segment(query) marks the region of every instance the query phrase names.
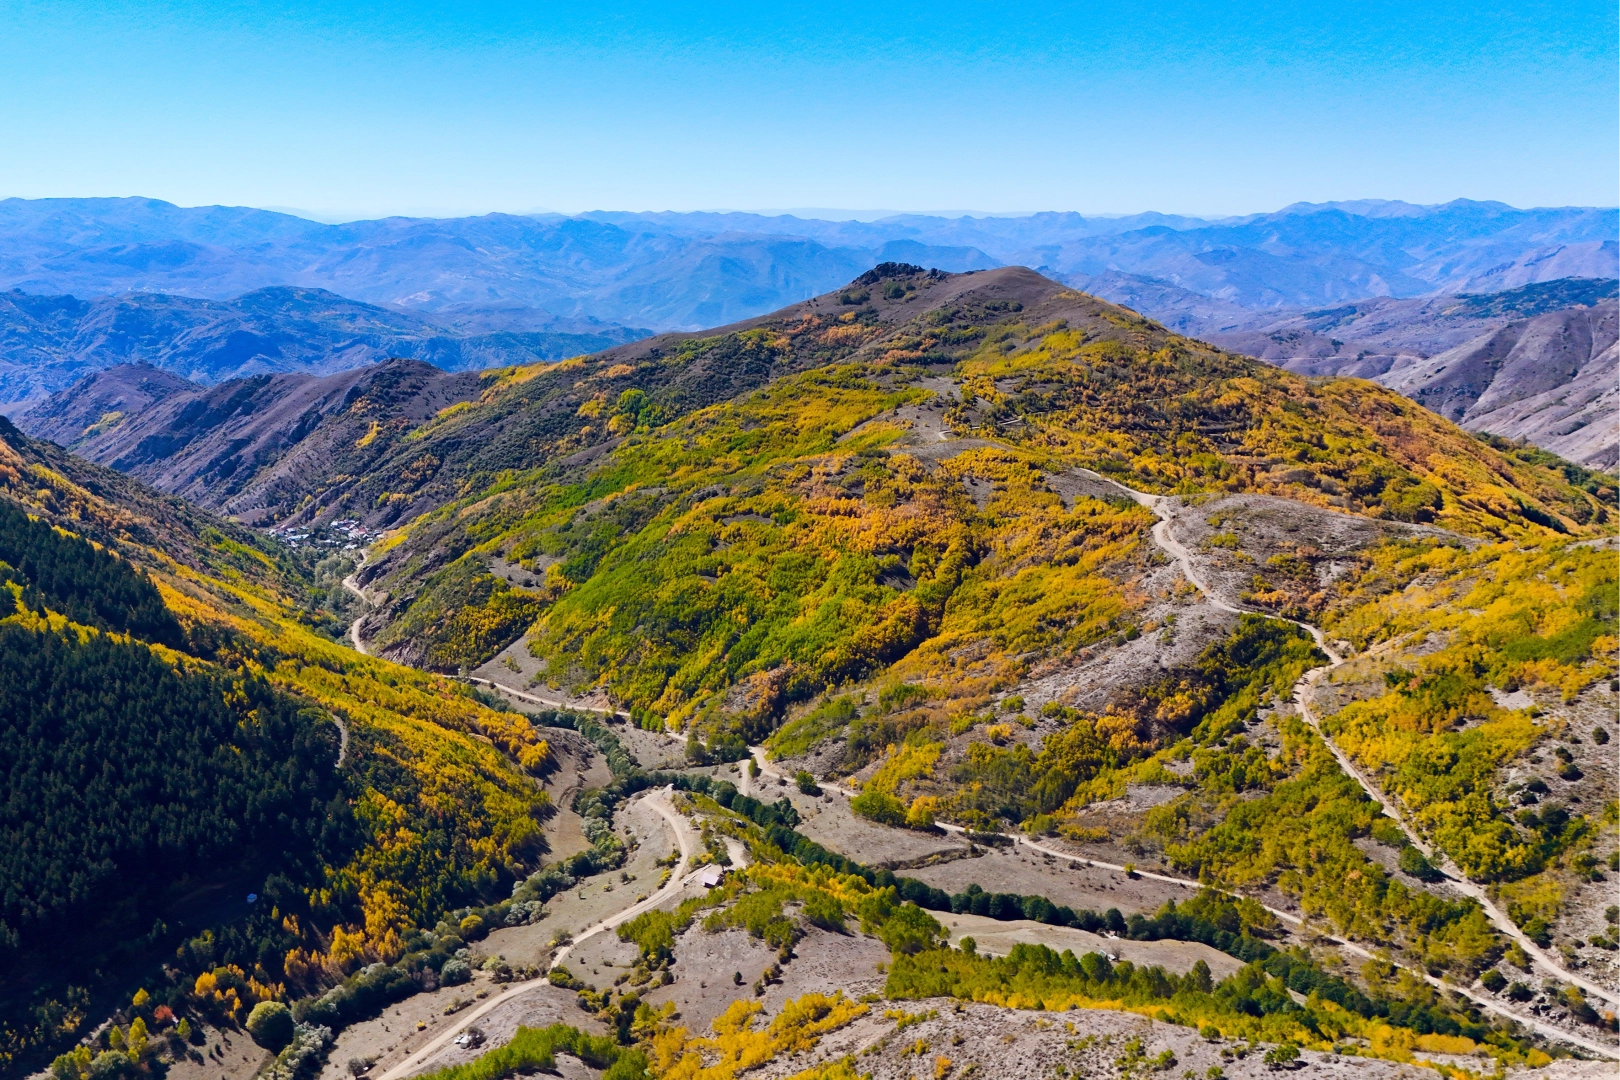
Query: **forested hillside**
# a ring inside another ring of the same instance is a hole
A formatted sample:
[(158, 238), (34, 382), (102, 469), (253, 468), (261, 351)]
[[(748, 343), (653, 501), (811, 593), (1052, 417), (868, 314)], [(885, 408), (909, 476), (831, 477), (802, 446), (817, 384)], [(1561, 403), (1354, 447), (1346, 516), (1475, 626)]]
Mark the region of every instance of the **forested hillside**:
[[(679, 728), (694, 762), (736, 759), (761, 741), (785, 764), (852, 785), (856, 812), (900, 828), (1018, 829), (1121, 864), (1153, 859), (1169, 872), (1282, 899), (1341, 932), (1468, 984), (1519, 947), (1504, 934), (1530, 927), (1547, 948), (1582, 949), (1601, 926), (1600, 862), (1614, 854), (1615, 826), (1601, 755), (1543, 780), (1542, 755), (1605, 744), (1590, 718), (1614, 700), (1616, 480), (1535, 450), (1482, 440), (1389, 390), (1364, 381), (1311, 379), (1210, 348), (1021, 269), (952, 277), (889, 265), (841, 292), (746, 325), (525, 373), (412, 433), (406, 441), (438, 456), (463, 493), (384, 537), (362, 575), (395, 600), (367, 632), (387, 654), (533, 691), (609, 701), (652, 729)], [(1442, 879), (1478, 883), (1500, 917)], [(1290, 705), (1314, 670), (1310, 715)], [(1384, 817), (1370, 790), (1397, 808), (1410, 833)], [(519, 468), (516, 446), (536, 448), (538, 467)], [(1275, 615), (1322, 626), (1322, 640)]]
[[(326, 635), (311, 558), (149, 492), (123, 476), (75, 459), (0, 422), (0, 570), (8, 612), (0, 617), (0, 914), (7, 978), (0, 1027), (0, 1064), (8, 1075), (40, 1066), (136, 984), (149, 987), (151, 1004), (194, 1010), (192, 981), (207, 973), (221, 981), (216, 1010), (240, 1023), (255, 1001), (315, 989), (369, 961), (397, 956), (403, 936), (457, 903), (479, 900), (535, 865), (545, 846), (539, 829), (549, 804), (523, 770), (548, 768), (547, 745), (521, 717), (492, 712), (452, 685), (359, 656)], [(169, 980), (153, 971), (165, 956), (174, 967)]]
[[(483, 662), (531, 621), (551, 679), (576, 690), (603, 684), (618, 701), (656, 716), (718, 707), (732, 684), (773, 670), (792, 687), (773, 697), (770, 712), (895, 661), (939, 634), (1021, 652), (1030, 645), (1078, 647), (1126, 627), (1131, 604), (1104, 576), (1081, 588), (1076, 577), (1137, 549), (1147, 514), (1063, 498), (1063, 476), (1082, 466), (1148, 492), (1262, 492), (1387, 520), (1438, 523), (1472, 535), (1509, 537), (1579, 530), (1608, 517), (1602, 501), (1554, 469), (1501, 454), (1394, 394), (1360, 382), (1318, 383), (1178, 337), (1132, 314), (1015, 268), (953, 277), (894, 267), (845, 291), (709, 337), (662, 339), (560, 368), (526, 370), (402, 439), (400, 450), (355, 485), (357, 508), (428, 460), (428, 476), (400, 505), (431, 505), (456, 485), (463, 494), (385, 541), (367, 576), (412, 599), (377, 642), (445, 671)], [(528, 568), (534, 588), (515, 588), (485, 567), (492, 555)], [(1085, 606), (1033, 616), (1025, 598)], [(522, 449), (537, 451), (538, 468), (522, 469)]]

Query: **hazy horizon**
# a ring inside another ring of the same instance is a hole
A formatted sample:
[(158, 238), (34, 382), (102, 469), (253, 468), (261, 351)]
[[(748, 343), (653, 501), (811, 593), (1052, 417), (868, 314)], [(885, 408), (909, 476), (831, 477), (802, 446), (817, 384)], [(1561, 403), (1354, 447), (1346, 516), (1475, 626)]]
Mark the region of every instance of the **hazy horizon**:
[(499, 207), (458, 209), (443, 207), (411, 207), (374, 212), (325, 210), (303, 207), (216, 202), (182, 202), (148, 194), (130, 195), (49, 195), (36, 197), (0, 194), (0, 201), (15, 199), (34, 202), (55, 200), (136, 199), (159, 201), (184, 209), (216, 207), (265, 211), (333, 225), (401, 218), (424, 220), (446, 220), (493, 215), (578, 218), (591, 214), (716, 214), (737, 214), (834, 222), (849, 221), (869, 223), (910, 216), (944, 219), (1019, 219), (1049, 213), (1074, 213), (1089, 219), (1110, 220), (1155, 214), (1172, 218), (1190, 218), (1217, 224), (1278, 213), (1295, 206), (1322, 206), (1380, 203), (1432, 208), (1459, 201), (1501, 205), (1520, 212), (1557, 209), (1616, 210), (1618, 204), (1515, 205), (1499, 199), (1448, 199), (1430, 203), (1419, 203), (1373, 196), (1318, 201), (1296, 200), (1276, 206), (1229, 214), (1209, 215), (1159, 207), (1122, 211), (1100, 211), (1050, 207), (1013, 211), (910, 209), (873, 210), (826, 207), (775, 208), (705, 207), (688, 210), (661, 208), (632, 209), (598, 206), (575, 210), (543, 208), (513, 209)]

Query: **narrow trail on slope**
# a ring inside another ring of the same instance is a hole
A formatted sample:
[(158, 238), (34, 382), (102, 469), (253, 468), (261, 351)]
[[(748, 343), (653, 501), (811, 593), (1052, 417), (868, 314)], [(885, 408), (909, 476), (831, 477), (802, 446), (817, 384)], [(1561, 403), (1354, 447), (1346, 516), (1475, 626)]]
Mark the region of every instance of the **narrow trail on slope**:
[(1211, 606), (1237, 615), (1250, 614), (1291, 624), (1307, 631), (1319, 649), (1328, 657), (1330, 663), (1307, 671), (1294, 686), (1292, 698), (1305, 722), (1316, 732), (1344, 772), (1357, 781), (1367, 795), (1400, 827), (1406, 838), (1447, 876), (1450, 886), (1476, 901), (1497, 930), (1512, 939), (1534, 960), (1552, 974), (1613, 1005), (1620, 1005), (1620, 994), (1566, 970), (1532, 940), (1491, 901), (1483, 887), (1467, 878), (1445, 852), (1429, 844), (1410, 823), (1399, 808), (1322, 729), (1311, 705), (1314, 688), (1321, 677), (1344, 663), (1344, 658), (1328, 644), (1321, 629), (1297, 620), (1233, 606), (1218, 598), (1198, 575), (1191, 553), (1172, 533), (1173, 514), (1171, 498), (1138, 491), (1089, 470), (1079, 469), (1082, 476), (1114, 486), (1160, 517), (1151, 532), (1154, 543), (1178, 562), (1184, 575)]
[(462, 681), (488, 686), (525, 701), (557, 709), (586, 712), (629, 718), (630, 713), (620, 710), (586, 705), (544, 697), (520, 690), (495, 680), (472, 676), (461, 676)]
[[(1421, 969), (1395, 963), (1396, 967), (1406, 971), (1438, 989), (1459, 994), (1482, 1009), (1525, 1026), (1549, 1038), (1570, 1044), (1609, 1058), (1620, 1057), (1616, 1048), (1564, 1029), (1531, 1015), (1521, 1014), (1469, 988), (1450, 983)], [(1182, 887), (1195, 893), (1211, 887), (1196, 881), (1095, 860), (1046, 846), (1023, 836), (1011, 836), (1014, 844), (1073, 863), (1080, 863), (1090, 867), (1125, 873)], [(1320, 940), (1364, 960), (1388, 960), (1346, 939), (1314, 930)], [(1264, 910), (1303, 932), (1307, 929), (1307, 920), (1300, 915), (1262, 904)], [(749, 747), (762, 772), (778, 779), (787, 778), (768, 763), (763, 747)], [(820, 786), (849, 798), (859, 794), (831, 781), (818, 781)], [(949, 833), (966, 836), (967, 830), (956, 825), (939, 822), (936, 826)], [(1213, 888), (1236, 899), (1240, 895)]]
[[(1427, 855), (1430, 849), (1384, 797), (1323, 732), (1307, 706), (1306, 695), (1322, 675), (1345, 662), (1327, 643), (1323, 632), (1312, 625), (1230, 605), (1216, 597), (1198, 576), (1191, 554), (1173, 535), (1165, 497), (1139, 492), (1086, 469), (1079, 473), (1116, 487), (1160, 518), (1151, 532), (1156, 544), (1179, 563), (1185, 577), (1213, 607), (1235, 614), (1254, 614), (1291, 623), (1307, 631), (1330, 663), (1306, 672), (1293, 689), (1300, 711), (1341, 765)], [(647, 798), (676, 833), (681, 859), (664, 885), (651, 896), (590, 927), (555, 956), (551, 966), (556, 968), (575, 945), (657, 906), (684, 886), (692, 853), (691, 827), (673, 806), (668, 787)], [(1520, 1014), (1469, 988), (1446, 982), (1422, 969), (1395, 964), (1438, 989), (1459, 994), (1485, 1010), (1555, 1039), (1612, 1059), (1620, 1057), (1615, 1048), (1561, 1028), (1533, 1016)], [(1616, 1002), (1616, 995), (1568, 973), (1551, 961), (1484, 897), (1483, 890), (1465, 878), (1446, 860), (1445, 867), (1464, 891), (1477, 899), (1491, 920), (1552, 972), (1604, 999)], [(432, 1042), (380, 1076), (377, 1080), (403, 1080), (471, 1023), (501, 1003), (533, 988), (528, 983), (516, 985), (485, 1002)], [(468, 682), (485, 684), (522, 700), (550, 706), (624, 716), (628, 714), (612, 709), (582, 706), (549, 700), (489, 679), (467, 677)], [(1124, 866), (1090, 860), (1016, 836), (1014, 843), (1054, 857), (1124, 873)], [(1322, 940), (1364, 959), (1385, 959), (1345, 939), (1319, 932)], [(1200, 882), (1134, 869), (1139, 876), (1197, 891), (1207, 887)], [(748, 747), (761, 772), (783, 781), (792, 780), (769, 765), (763, 746)], [(1263, 905), (1269, 913), (1303, 930), (1307, 921), (1299, 915)], [(369, 606), (375, 604), (350, 574), (341, 584)], [(371, 656), (359, 633), (360, 619), (356, 619), (349, 634), (358, 652)], [(859, 793), (830, 780), (819, 784), (851, 800)], [(742, 793), (752, 794), (747, 768), (742, 769)], [(941, 824), (943, 830), (965, 834), (960, 826)], [(665, 734), (678, 741), (680, 734), (665, 728)]]
[(655, 907), (677, 893), (684, 886), (686, 877), (685, 871), (692, 858), (696, 843), (691, 826), (675, 808), (672, 799), (673, 788), (662, 788), (646, 797), (647, 804), (665, 819), (675, 834), (680, 853), (680, 860), (672, 870), (668, 879), (654, 894), (627, 907), (582, 931), (576, 939), (558, 952), (550, 965), (553, 969), (558, 967), (575, 946), (603, 931), (612, 929)]

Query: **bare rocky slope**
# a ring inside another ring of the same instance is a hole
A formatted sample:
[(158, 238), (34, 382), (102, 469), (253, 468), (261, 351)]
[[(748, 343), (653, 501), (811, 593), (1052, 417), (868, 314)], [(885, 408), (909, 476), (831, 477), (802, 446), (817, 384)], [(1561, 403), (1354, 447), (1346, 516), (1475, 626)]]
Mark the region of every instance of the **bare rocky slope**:
[(1527, 285), (1497, 293), (1404, 299), (1382, 296), (1324, 308), (1253, 311), (1159, 281), (1115, 274), (1094, 280), (1089, 287), (1099, 295), (1139, 310), (1182, 332), (1306, 375), (1367, 377), (1399, 391), (1466, 428), (1530, 443), (1584, 465), (1612, 471), (1620, 461), (1620, 405), (1614, 384), (1620, 376), (1614, 346), (1617, 281), (1610, 279), (1569, 278)]
[(1620, 464), (1620, 385), (1620, 356), (1616, 348), (1618, 304), (1611, 298), (1590, 307), (1575, 307), (1515, 322), (1426, 359), (1403, 358), (1379, 377), (1379, 381), (1470, 429), (1533, 443), (1582, 464), (1612, 471)]
[(188, 383), (146, 366), (124, 365), (93, 376), (18, 419), (25, 432), (69, 446), (77, 455), (136, 477), (165, 492), (254, 524), (272, 524), (328, 487), (336, 477), (364, 469), (388, 443), (380, 434), (409, 428), (478, 393), (481, 379), (476, 373), (449, 374), (421, 361), (400, 359), (325, 376), (285, 373), (232, 380), (210, 388)]

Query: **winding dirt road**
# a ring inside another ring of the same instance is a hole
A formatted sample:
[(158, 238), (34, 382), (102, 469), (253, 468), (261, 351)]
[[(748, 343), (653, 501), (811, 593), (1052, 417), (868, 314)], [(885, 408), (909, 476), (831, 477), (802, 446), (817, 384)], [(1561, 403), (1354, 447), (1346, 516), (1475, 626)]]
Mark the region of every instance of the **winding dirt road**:
[[(359, 598), (369, 608), (377, 606), (357, 582), (357, 575), (364, 563), (363, 558), (353, 572), (342, 580), (343, 588)], [(372, 655), (362, 639), (361, 632), (361, 624), (367, 612), (363, 611), (351, 624), (348, 635), (355, 649), (363, 655)]]
[(558, 952), (551, 963), (551, 968), (559, 967), (575, 946), (597, 934), (616, 927), (655, 907), (676, 895), (686, 883), (686, 868), (690, 863), (698, 841), (691, 826), (675, 808), (672, 801), (673, 788), (667, 787), (646, 795), (646, 800), (653, 810), (660, 814), (675, 833), (680, 853), (680, 859), (661, 888), (650, 896), (583, 930), (577, 938)]
[[(1330, 662), (1306, 672), (1292, 690), (1302, 718), (1315, 729), (1339, 764), (1405, 833), (1409, 840), (1442, 868), (1455, 888), (1478, 901), (1490, 921), (1550, 973), (1605, 1001), (1620, 1004), (1620, 995), (1566, 971), (1531, 941), (1492, 904), (1482, 888), (1462, 875), (1444, 854), (1425, 842), (1388, 798), (1322, 730), (1310, 707), (1311, 693), (1320, 677), (1345, 662), (1319, 628), (1299, 621), (1234, 606), (1218, 598), (1199, 576), (1192, 554), (1173, 534), (1173, 500), (1132, 489), (1084, 468), (1080, 474), (1115, 487), (1160, 518), (1150, 533), (1156, 545), (1178, 563), (1185, 577), (1213, 607), (1234, 614), (1253, 614), (1293, 624), (1308, 632)], [(647, 797), (651, 805), (675, 830), (681, 859), (667, 881), (655, 894), (590, 927), (555, 956), (551, 967), (557, 967), (579, 942), (616, 927), (672, 897), (684, 886), (695, 843), (690, 824), (675, 810), (667, 787)], [(1548, 1036), (1609, 1058), (1620, 1057), (1615, 1047), (1511, 1009), (1471, 989), (1449, 983), (1421, 969), (1397, 965), (1437, 988), (1464, 996), (1483, 1009)], [(471, 1023), (501, 1003), (533, 987), (521, 983), (488, 1000), (432, 1042), (380, 1076), (377, 1080), (404, 1080)], [(1049, 856), (1125, 873), (1125, 866), (1085, 859), (1017, 835), (1014, 843)], [(485, 678), (468, 678), (470, 682), (491, 686), (519, 699), (554, 707), (570, 707)], [(1363, 959), (1385, 959), (1351, 941), (1316, 931), (1322, 940)], [(1198, 882), (1133, 868), (1136, 875), (1195, 891), (1206, 887)], [(763, 747), (749, 747), (762, 773), (791, 781), (767, 762)], [(1265, 910), (1294, 927), (1305, 928), (1306, 920), (1298, 915), (1267, 906)], [(369, 605), (373, 603), (350, 574), (342, 585)], [(358, 618), (349, 632), (357, 651), (370, 655), (361, 638)], [(859, 793), (826, 780), (819, 785), (850, 799)], [(752, 788), (745, 768), (738, 788), (750, 795)], [(965, 833), (960, 826), (941, 824), (947, 832)], [(603, 714), (611, 709), (589, 709)]]
[[(612, 929), (678, 894), (690, 875), (684, 873), (696, 846), (696, 837), (689, 823), (673, 806), (670, 787), (643, 796), (650, 807), (663, 817), (675, 834), (681, 857), (666, 883), (652, 895), (587, 928), (572, 942), (557, 953), (549, 967), (556, 968), (576, 945), (601, 932)], [(535, 989), (534, 981), (515, 984), (482, 1002), (477, 1008), (461, 1016), (434, 1039), (379, 1076), (376, 1080), (403, 1080), (419, 1071), (439, 1052), (476, 1021), (503, 1003)]]
[(1157, 545), (1178, 562), (1184, 575), (1210, 605), (1233, 614), (1253, 614), (1298, 626), (1308, 632), (1330, 663), (1307, 671), (1293, 688), (1293, 698), (1303, 719), (1314, 729), (1345, 773), (1353, 778), (1386, 815), (1396, 822), (1407, 838), (1446, 875), (1452, 887), (1476, 901), (1497, 930), (1514, 940), (1531, 958), (1553, 976), (1580, 987), (1586, 993), (1614, 1005), (1620, 1005), (1620, 995), (1567, 970), (1526, 935), (1491, 900), (1483, 887), (1467, 878), (1445, 853), (1431, 846), (1411, 824), (1400, 809), (1323, 730), (1311, 706), (1314, 687), (1323, 675), (1344, 663), (1343, 657), (1329, 645), (1322, 631), (1311, 624), (1234, 606), (1218, 598), (1199, 576), (1190, 551), (1173, 535), (1173, 499), (1137, 491), (1089, 470), (1080, 469), (1081, 475), (1116, 487), (1159, 517), (1150, 534)]
[[(1469, 988), (1450, 983), (1421, 969), (1393, 964), (1439, 989), (1464, 996), (1482, 1009), (1520, 1024), (1549, 1038), (1571, 1044), (1608, 1058), (1620, 1058), (1620, 1052), (1616, 1048), (1559, 1027), (1531, 1015), (1521, 1014)], [(1088, 858), (1044, 845), (1022, 836), (1013, 835), (1008, 838), (1016, 845), (1073, 863), (1082, 863), (1086, 866), (1124, 873), (1181, 887), (1195, 893), (1209, 886), (1196, 881), (1124, 866)], [(1318, 939), (1362, 959), (1389, 960), (1357, 944), (1311, 927)], [(1299, 915), (1262, 904), (1264, 910), (1294, 927), (1305, 930), (1308, 921)], [(764, 747), (750, 747), (763, 773), (778, 778), (786, 778), (766, 761)], [(859, 794), (831, 781), (817, 781), (821, 787), (849, 798)], [(949, 833), (965, 835), (966, 829), (952, 824), (938, 823), (938, 827)], [(1238, 894), (1226, 893), (1236, 898)]]

